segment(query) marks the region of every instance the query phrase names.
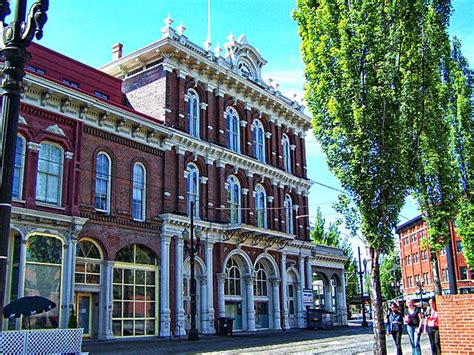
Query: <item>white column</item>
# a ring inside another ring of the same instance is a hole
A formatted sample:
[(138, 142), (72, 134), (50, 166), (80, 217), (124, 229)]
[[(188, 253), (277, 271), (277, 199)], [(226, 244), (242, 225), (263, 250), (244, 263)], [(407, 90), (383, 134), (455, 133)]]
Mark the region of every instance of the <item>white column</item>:
[(184, 244), (183, 239), (177, 236), (175, 238), (176, 243), (175, 248), (175, 258), (176, 262), (175, 267), (175, 305), (176, 309), (175, 310), (177, 319), (176, 320), (176, 327), (172, 333), (182, 335), (187, 334), (184, 328), (185, 324), (185, 312), (183, 306), (183, 269), (184, 257), (183, 259)]
[(289, 329), (288, 309), (287, 292), (287, 279), (286, 258), (286, 254), (282, 252), (281, 271), (281, 276), (282, 284), (281, 282), (282, 292), (282, 299), (283, 305), (282, 303), (283, 319), (283, 329)]
[(272, 280), (271, 281), (272, 288), (273, 308), (273, 329), (278, 330), (282, 330), (281, 323), (280, 299), (279, 285), (281, 280), (279, 279), (274, 279)]
[(200, 314), (200, 325), (199, 329), (201, 333), (206, 334), (214, 333), (209, 330), (209, 310), (208, 301), (207, 284), (208, 284), (206, 275), (199, 276), (200, 294), (200, 301), (198, 305)]
[(60, 328), (68, 328), (69, 315), (74, 306), (74, 281), (75, 259), (76, 250), (77, 244), (77, 240), (75, 236), (70, 232), (67, 236), (67, 238), (64, 249), (63, 278), (62, 280), (63, 284), (61, 298), (61, 306), (62, 310), (61, 313)]
[(254, 277), (251, 275), (246, 275), (245, 278), (247, 302), (247, 331), (255, 331), (256, 327), (255, 326), (255, 320), (254, 297)]
[(346, 296), (345, 279), (344, 270), (342, 270), (340, 274), (341, 285), (340, 286), (340, 296), (341, 294), (339, 305), (340, 303), (341, 315), (341, 319), (342, 325), (347, 325), (347, 311)]
[(225, 273), (220, 273), (216, 274), (217, 278), (218, 294), (218, 317), (224, 317), (226, 316), (225, 309), (225, 304), (224, 287), (226, 275)]
[(161, 257), (160, 262), (161, 262), (160, 285), (160, 336), (165, 337), (169, 336), (171, 330), (170, 328), (171, 316), (169, 298), (170, 291), (169, 272), (170, 268), (169, 265), (170, 245), (171, 237), (163, 234), (161, 237)]
[(99, 318), (98, 335), (99, 339), (110, 339), (114, 337), (112, 327), (112, 313), (113, 307), (112, 294), (113, 290), (112, 286), (113, 280), (113, 275), (114, 261), (109, 261), (105, 260), (107, 261), (103, 261), (101, 269), (101, 290), (99, 302)]
[[(26, 244), (27, 242), (25, 238), (25, 235), (21, 234), (21, 239), (20, 254), (19, 265), (22, 267), (19, 267), (18, 284), (17, 292), (18, 298), (24, 297), (25, 270), (25, 267), (22, 266), (25, 265), (26, 259)], [(21, 326), (21, 318), (17, 318), (15, 322), (15, 330), (19, 330)], [(13, 280), (10, 280), (10, 285), (12, 281)], [(5, 300), (7, 300), (6, 296), (5, 295)], [(11, 271), (9, 274), (11, 275)], [(6, 324), (5, 321), (4, 324)]]
[(303, 297), (303, 290), (305, 286), (305, 277), (304, 258), (301, 254), (300, 256), (299, 254), (298, 261), (300, 280), (297, 294), (298, 298), (298, 313), (297, 311), (298, 327), (301, 328), (305, 328), (306, 316), (305, 318), (306, 313), (304, 308)]
[(208, 311), (208, 319), (209, 321), (208, 325), (208, 329), (211, 334), (215, 333), (215, 318), (214, 303), (213, 294), (214, 296), (213, 287), (213, 282), (214, 278), (213, 269), (213, 250), (214, 244), (207, 241), (205, 251), (205, 258), (207, 274), (207, 289)]
[(312, 268), (310, 262), (310, 257), (307, 257), (306, 260), (306, 287), (307, 289), (311, 289), (313, 288), (312, 281)]

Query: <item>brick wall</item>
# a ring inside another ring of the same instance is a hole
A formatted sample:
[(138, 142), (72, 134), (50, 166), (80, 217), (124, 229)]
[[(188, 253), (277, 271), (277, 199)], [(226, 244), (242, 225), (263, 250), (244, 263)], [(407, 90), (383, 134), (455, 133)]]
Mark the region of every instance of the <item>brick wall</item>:
[(474, 294), (465, 294), (461, 295), (456, 295), (438, 296), (437, 300), (441, 345), (443, 354), (474, 354)]

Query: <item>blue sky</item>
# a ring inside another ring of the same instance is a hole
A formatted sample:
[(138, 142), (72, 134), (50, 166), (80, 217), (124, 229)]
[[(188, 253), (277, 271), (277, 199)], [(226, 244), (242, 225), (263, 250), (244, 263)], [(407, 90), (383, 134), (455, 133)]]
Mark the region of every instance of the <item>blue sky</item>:
[[(97, 67), (111, 61), (111, 48), (114, 43), (121, 42), (124, 46), (124, 53), (129, 53), (161, 38), (160, 30), (163, 26), (163, 20), (169, 13), (175, 21), (174, 26), (178, 26), (182, 20), (187, 29), (185, 33), (191, 41), (201, 45), (207, 37), (207, 0), (123, 0), (119, 1), (105, 0), (83, 0), (79, 1), (50, 1), (49, 19), (44, 29), (44, 37), (39, 43), (92, 66)], [(289, 96), (295, 93), (303, 96), (303, 67), (299, 50), (300, 40), (297, 34), (297, 26), (290, 15), (295, 6), (295, 0), (211, 0), (211, 39), (214, 47), (219, 42), (222, 48), (230, 31), (237, 37), (241, 34), (246, 34), (249, 43), (256, 47), (268, 62), (262, 71), (264, 78), (270, 77), (280, 83), (280, 90)], [(474, 32), (472, 28), (472, 22), (474, 18), (474, 0), (453, 0), (454, 12), (452, 17), (450, 30), (452, 35), (457, 35), (462, 41), (463, 51), (470, 63), (474, 63)], [(324, 156), (315, 140), (308, 135), (307, 144), (308, 176), (311, 180), (338, 188), (339, 184), (337, 180), (328, 170)], [(327, 221), (336, 220), (339, 216), (332, 208), (332, 204), (337, 198), (337, 192), (315, 184), (310, 191), (310, 214), (314, 215), (318, 205)], [(409, 200), (402, 212), (401, 222), (416, 216), (418, 211), (414, 202)]]

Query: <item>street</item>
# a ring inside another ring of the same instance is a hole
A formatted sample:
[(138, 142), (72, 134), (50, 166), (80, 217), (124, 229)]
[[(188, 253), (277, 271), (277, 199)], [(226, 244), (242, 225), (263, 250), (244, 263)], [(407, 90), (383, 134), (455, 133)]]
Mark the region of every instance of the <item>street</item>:
[[(340, 327), (329, 330), (307, 330), (271, 331), (252, 333), (238, 333), (231, 337), (211, 336), (201, 336), (199, 341), (190, 342), (185, 337), (179, 341), (175, 339), (154, 338), (135, 340), (87, 341), (83, 342), (83, 350), (92, 354), (112, 354), (116, 355), (141, 353), (140, 355), (155, 354), (267, 354), (271, 352), (281, 354), (372, 354), (373, 344), (372, 326), (369, 321), (369, 328), (362, 328), (359, 321), (349, 322), (349, 327)], [(423, 334), (421, 340), (422, 349), (423, 353), (428, 353), (430, 348), (427, 335)], [(408, 337), (405, 333), (402, 338), (404, 353), (409, 354), (411, 350)], [(387, 337), (387, 348), (389, 354), (395, 354), (392, 337)]]

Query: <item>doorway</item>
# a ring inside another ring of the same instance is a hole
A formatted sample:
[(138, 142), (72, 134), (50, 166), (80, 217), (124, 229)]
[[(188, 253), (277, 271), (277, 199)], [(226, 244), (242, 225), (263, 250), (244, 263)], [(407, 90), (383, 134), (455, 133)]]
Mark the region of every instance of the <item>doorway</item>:
[(92, 293), (76, 293), (76, 299), (77, 323), (79, 328), (84, 328), (83, 336), (89, 338), (91, 337), (92, 313)]

